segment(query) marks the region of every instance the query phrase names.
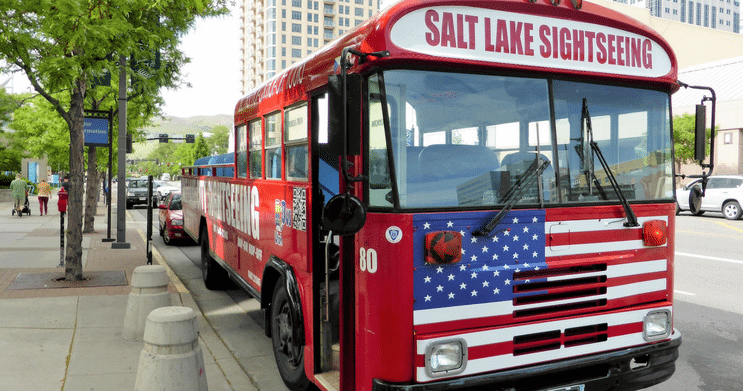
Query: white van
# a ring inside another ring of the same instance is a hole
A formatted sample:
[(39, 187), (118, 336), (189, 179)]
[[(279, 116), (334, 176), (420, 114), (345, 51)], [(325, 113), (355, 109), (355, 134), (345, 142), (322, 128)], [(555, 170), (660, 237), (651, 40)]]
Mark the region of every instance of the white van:
[(170, 181), (171, 179), (171, 174), (167, 173), (163, 173), (160, 179), (163, 181)]

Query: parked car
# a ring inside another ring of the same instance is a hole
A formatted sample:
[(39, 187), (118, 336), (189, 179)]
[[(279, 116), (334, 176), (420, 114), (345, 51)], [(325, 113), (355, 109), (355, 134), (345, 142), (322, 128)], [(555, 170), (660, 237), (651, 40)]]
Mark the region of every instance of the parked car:
[(183, 223), (183, 217), (181, 199), (181, 192), (171, 192), (167, 197), (163, 204), (159, 205), (159, 233), (166, 245), (172, 245), (174, 240), (186, 239), (190, 239), (184, 230)]
[[(700, 215), (707, 211), (714, 212), (722, 212), (726, 219), (734, 220), (739, 219), (743, 214), (741, 207), (743, 203), (743, 175), (717, 175), (709, 177), (704, 195), (701, 199), (699, 210), (691, 213), (696, 215)], [(695, 192), (701, 193), (701, 179), (698, 179), (677, 190), (677, 212), (682, 211), (690, 210), (690, 195)]]

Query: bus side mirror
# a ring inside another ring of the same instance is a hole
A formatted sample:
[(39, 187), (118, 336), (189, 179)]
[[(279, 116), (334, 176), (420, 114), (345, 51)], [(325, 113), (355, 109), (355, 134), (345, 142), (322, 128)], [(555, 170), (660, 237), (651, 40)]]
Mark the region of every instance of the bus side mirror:
[[(346, 74), (346, 89), (343, 89), (343, 75), (331, 75), (328, 79), (328, 108), (329, 112), (328, 129), (329, 134), (328, 140), (330, 149), (334, 154), (342, 155), (345, 138), (348, 155), (359, 155), (361, 138), (361, 112), (362, 98), (361, 93), (362, 79), (360, 74)], [(344, 102), (346, 102), (348, 115), (344, 112)]]
[(702, 104), (698, 104), (700, 105), (696, 105), (695, 128), (695, 160), (702, 162), (705, 158), (706, 144), (706, 107)]
[(366, 209), (363, 203), (355, 196), (348, 194), (338, 194), (331, 198), (323, 209), (323, 228), (331, 231), (335, 234), (342, 236), (346, 236), (355, 234), (364, 226), (366, 219)]

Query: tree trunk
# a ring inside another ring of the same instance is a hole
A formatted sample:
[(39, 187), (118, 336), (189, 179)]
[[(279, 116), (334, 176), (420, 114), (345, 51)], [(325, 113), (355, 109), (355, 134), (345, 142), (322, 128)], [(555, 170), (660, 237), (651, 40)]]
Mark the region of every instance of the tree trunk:
[(94, 233), (95, 231), (94, 224), (95, 216), (97, 212), (97, 203), (99, 190), (98, 186), (100, 183), (99, 177), (97, 171), (97, 161), (96, 146), (88, 146), (88, 154), (87, 183), (85, 201), (85, 213), (84, 218), (83, 233)]
[(83, 204), (84, 152), (83, 148), (84, 142), (83, 126), (84, 122), (84, 105), (85, 83), (84, 79), (77, 79), (72, 87), (70, 113), (70, 152), (69, 156), (70, 174), (70, 181), (67, 212), (68, 216), (67, 237), (65, 261), (65, 279), (69, 281), (78, 281), (83, 279), (82, 266), (82, 232)]

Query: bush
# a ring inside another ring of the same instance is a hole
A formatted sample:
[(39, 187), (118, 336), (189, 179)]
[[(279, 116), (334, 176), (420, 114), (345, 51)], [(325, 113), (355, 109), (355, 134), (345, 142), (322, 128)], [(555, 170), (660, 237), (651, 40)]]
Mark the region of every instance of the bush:
[(15, 174), (5, 175), (7, 174), (0, 174), (0, 188), (9, 188), (10, 183), (15, 179)]

